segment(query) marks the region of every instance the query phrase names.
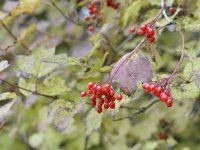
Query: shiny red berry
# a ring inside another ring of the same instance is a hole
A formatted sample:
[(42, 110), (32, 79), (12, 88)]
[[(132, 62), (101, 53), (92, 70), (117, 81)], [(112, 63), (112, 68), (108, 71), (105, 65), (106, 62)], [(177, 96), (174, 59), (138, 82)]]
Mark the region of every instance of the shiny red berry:
[(98, 107), (97, 110), (98, 113), (101, 113), (102, 112), (102, 108)]
[(157, 89), (157, 92), (158, 96), (163, 92), (163, 88), (159, 86)]
[(155, 89), (156, 85), (152, 84), (151, 86), (150, 84), (150, 90), (153, 91)]
[(147, 25), (145, 24), (142, 25), (138, 28), (142, 30), (143, 30), (145, 33), (147, 29)]
[(96, 101), (90, 101), (91, 106), (96, 106)]
[(173, 100), (169, 98), (166, 103), (167, 107), (171, 107), (173, 104)]
[(152, 43), (155, 42), (155, 37), (152, 37), (147, 40)]
[(109, 103), (105, 103), (104, 106), (105, 109), (108, 109), (109, 107)]
[(90, 16), (88, 16), (84, 18), (85, 21), (89, 21), (90, 20)]
[(122, 97), (123, 98), (121, 94), (117, 94), (116, 99), (120, 101), (121, 99), (122, 101)]
[(165, 93), (161, 93), (160, 98), (163, 102), (167, 102), (167, 101), (169, 98)]
[(84, 97), (88, 94), (84, 91), (81, 92), (81, 97)]
[(154, 36), (155, 32), (154, 33), (154, 29), (150, 28), (148, 28), (148, 33), (151, 37)]
[(93, 101), (97, 100), (96, 99), (96, 96), (92, 95), (91, 97), (90, 95), (90, 100)]
[(88, 27), (88, 30), (92, 32), (93, 30), (94, 32), (94, 28), (95, 27), (92, 26)]
[(131, 28), (130, 29), (130, 33), (134, 33), (135, 32), (135, 28), (133, 27)]
[(113, 109), (115, 108), (115, 103), (113, 102), (112, 101), (109, 105), (110, 108)]
[(138, 36), (142, 36), (145, 32), (143, 30), (139, 29), (138, 32)]
[(94, 85), (94, 83), (93, 82), (89, 82), (87, 86), (87, 89), (91, 89)]
[(176, 8), (174, 7), (170, 7), (169, 9), (169, 13), (171, 14), (175, 14), (174, 13), (176, 10)]
[(97, 14), (98, 13), (98, 9), (94, 8), (93, 11), (93, 13)]

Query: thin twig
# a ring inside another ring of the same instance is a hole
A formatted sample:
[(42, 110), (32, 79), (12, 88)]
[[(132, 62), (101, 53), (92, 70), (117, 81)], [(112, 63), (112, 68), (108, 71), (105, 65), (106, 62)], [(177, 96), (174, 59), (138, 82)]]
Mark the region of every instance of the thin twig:
[(113, 120), (114, 121), (120, 121), (124, 119), (128, 119), (129, 118), (130, 119), (142, 113), (143, 113), (155, 104), (161, 100), (156, 100), (152, 102), (148, 105), (144, 107), (137, 109), (139, 110), (127, 116)]
[(9, 82), (5, 80), (1, 79), (0, 80), (1, 81), (6, 84), (12, 87), (26, 91), (32, 93), (32, 94), (46, 97), (54, 99), (56, 99), (56, 96), (52, 96), (40, 93), (39, 93), (36, 91), (29, 90), (22, 87), (20, 87)]
[[(18, 42), (18, 39), (6, 25), (7, 24), (3, 24), (5, 23), (0, 19), (0, 22), (3, 27), (15, 41), (16, 42)], [(19, 42), (21, 46), (25, 49), (30, 53), (31, 51), (23, 42)]]

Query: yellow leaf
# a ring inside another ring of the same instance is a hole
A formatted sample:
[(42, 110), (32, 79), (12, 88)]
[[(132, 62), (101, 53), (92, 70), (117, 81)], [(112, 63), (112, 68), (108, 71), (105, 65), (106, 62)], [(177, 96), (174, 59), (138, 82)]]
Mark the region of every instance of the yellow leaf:
[(31, 24), (31, 25), (22, 31), (19, 37), (18, 41), (26, 40), (29, 36), (33, 34), (36, 29), (36, 25), (35, 24)]

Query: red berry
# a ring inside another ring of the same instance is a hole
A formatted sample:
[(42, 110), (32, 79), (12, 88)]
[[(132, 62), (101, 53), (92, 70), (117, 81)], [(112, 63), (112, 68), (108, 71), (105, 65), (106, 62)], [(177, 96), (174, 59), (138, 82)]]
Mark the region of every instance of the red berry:
[(102, 86), (98, 85), (96, 89), (98, 92), (102, 92)]
[(81, 97), (84, 97), (88, 94), (86, 92), (82, 91), (81, 93)]
[(92, 7), (96, 6), (96, 2), (94, 0), (92, 3), (91, 1), (91, 6), (94, 6)]
[(151, 85), (150, 86), (150, 90), (153, 91), (154, 90), (156, 86), (153, 84)]
[(109, 107), (109, 103), (105, 103), (104, 106), (105, 109), (108, 109)]
[(160, 95), (163, 91), (162, 87), (159, 86), (157, 89), (157, 93), (159, 97)]
[(163, 102), (167, 102), (167, 101), (169, 98), (165, 93), (161, 93), (160, 98)]
[(105, 102), (103, 103), (108, 104), (110, 103), (110, 100), (109, 99), (105, 99)]
[(121, 94), (117, 94), (116, 99), (120, 101), (121, 99), (122, 101), (122, 97), (123, 98)]
[(99, 102), (100, 103), (102, 104), (106, 101), (104, 99), (100, 99)]
[(111, 102), (109, 106), (112, 110), (113, 109), (115, 108), (115, 103), (113, 102)]
[(89, 11), (90, 16), (91, 15), (94, 14), (93, 10)]
[(138, 35), (141, 36), (145, 33), (143, 30), (139, 29), (138, 31)]
[(169, 98), (166, 103), (167, 107), (171, 107), (173, 104), (173, 100)]
[(145, 35), (147, 39), (151, 38), (151, 37), (147, 32)]
[(98, 106), (97, 111), (99, 113), (103, 112), (102, 111), (102, 108), (99, 108)]
[(88, 27), (88, 30), (92, 32), (93, 30), (94, 32), (94, 28), (95, 27), (92, 26)]
[(94, 8), (93, 10), (94, 11), (92, 12), (97, 14), (98, 13), (98, 9)]
[(111, 98), (111, 101), (115, 102), (114, 101), (116, 100), (114, 96)]
[(142, 88), (145, 89), (146, 83), (142, 83)]
[(92, 4), (91, 6), (90, 4), (88, 7), (89, 10), (92, 10), (93, 8)]
[(88, 16), (84, 18), (85, 21), (89, 21), (90, 20), (90, 16)]
[(150, 28), (148, 28), (148, 33), (151, 37), (154, 36), (155, 32), (154, 33), (154, 29)]
[(89, 82), (87, 86), (87, 89), (91, 89), (94, 85), (94, 83), (93, 82)]
[(114, 96), (115, 93), (112, 89), (110, 92), (110, 96)]
[(90, 95), (90, 100), (93, 101), (97, 100), (96, 99), (96, 96), (92, 95), (91, 97)]
[(135, 28), (133, 27), (131, 28), (130, 29), (130, 33), (134, 33), (135, 32)]
[(152, 91), (150, 89), (146, 89), (146, 93), (150, 93)]
[(141, 25), (139, 29), (145, 32), (146, 32), (147, 28), (147, 26), (148, 25), (145, 24)]
[(91, 106), (95, 106), (96, 105), (96, 101), (90, 101)]
[(164, 132), (160, 132), (159, 135), (160, 140), (167, 140), (168, 138), (168, 137), (167, 133)]
[(169, 9), (169, 13), (171, 14), (175, 14), (174, 13), (176, 10), (176, 8), (174, 7), (170, 7)]
[(155, 41), (155, 37), (150, 38), (149, 39), (148, 38), (149, 42), (153, 43)]
[(111, 85), (108, 83), (104, 85), (104, 87), (106, 90), (110, 90)]
[(92, 90), (88, 90), (89, 95), (90, 94), (93, 94), (93, 91)]
[(150, 84), (147, 83), (145, 86), (146, 91), (147, 90), (150, 90)]

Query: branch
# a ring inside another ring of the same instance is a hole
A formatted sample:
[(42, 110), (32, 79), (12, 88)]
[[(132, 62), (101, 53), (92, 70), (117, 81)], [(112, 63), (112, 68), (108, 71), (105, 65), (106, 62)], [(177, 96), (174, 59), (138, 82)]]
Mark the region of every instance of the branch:
[[(0, 22), (3, 27), (15, 41), (16, 42), (18, 42), (18, 39), (17, 38), (12, 32), (6, 25), (7, 24), (3, 24), (5, 23), (0, 19)], [(19, 42), (21, 46), (25, 49), (30, 53), (31, 51), (23, 42)]]
[(1, 81), (6, 84), (12, 87), (26, 91), (32, 93), (32, 94), (41, 96), (49, 98), (56, 99), (56, 96), (52, 96), (40, 93), (39, 93), (36, 91), (29, 90), (22, 87), (20, 87), (9, 82), (5, 80), (1, 79), (0, 80)]
[(57, 6), (55, 2), (49, 1), (52, 6), (64, 17), (67, 21), (69, 21), (74, 24), (81, 26), (85, 25), (85, 24), (78, 22), (75, 21), (69, 17), (65, 15), (65, 13)]
[(152, 102), (148, 105), (144, 107), (138, 109), (138, 111), (134, 112), (134, 113), (124, 117), (113, 120), (114, 121), (120, 121), (126, 119), (130, 118), (128, 119), (130, 119), (142, 113), (143, 113), (155, 104), (161, 100), (156, 100)]

